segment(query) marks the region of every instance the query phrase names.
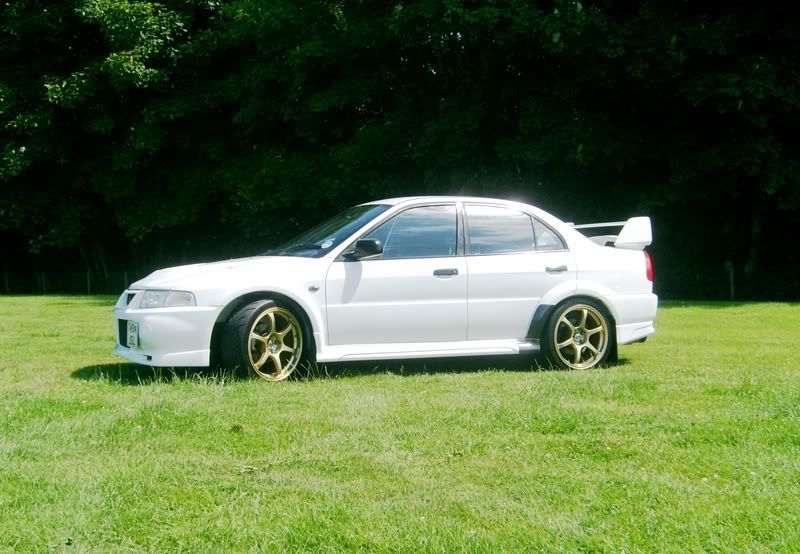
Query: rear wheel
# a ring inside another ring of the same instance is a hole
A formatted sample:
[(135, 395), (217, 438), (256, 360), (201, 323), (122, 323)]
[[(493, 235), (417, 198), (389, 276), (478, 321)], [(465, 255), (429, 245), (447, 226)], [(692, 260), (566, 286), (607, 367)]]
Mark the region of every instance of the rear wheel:
[(593, 301), (581, 299), (567, 302), (555, 310), (546, 327), (542, 342), (543, 349), (549, 362), (554, 366), (565, 369), (587, 369), (595, 367), (607, 361), (611, 351), (611, 338), (610, 319), (604, 307)]
[(231, 317), (225, 325), (221, 347), (223, 362), (228, 369), (244, 369), (253, 374), (268, 381), (278, 381), (287, 379), (304, 358), (304, 331), (301, 321), (289, 308), (281, 306), (272, 300), (259, 300), (243, 306)]

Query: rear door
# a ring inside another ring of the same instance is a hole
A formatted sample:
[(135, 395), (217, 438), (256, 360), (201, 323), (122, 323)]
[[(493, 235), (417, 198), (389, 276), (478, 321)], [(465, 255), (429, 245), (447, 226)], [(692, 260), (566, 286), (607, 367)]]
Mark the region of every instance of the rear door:
[(468, 340), (501, 339), (521, 339), (526, 337), (534, 311), (540, 300), (548, 291), (559, 284), (576, 278), (576, 266), (574, 255), (568, 251), (564, 240), (556, 231), (527, 213), (505, 207), (479, 204), (466, 204), (466, 258), (469, 275), (468, 294)]
[(467, 270), (465, 258), (459, 251), (458, 217), (455, 203), (411, 207), (405, 210), (361, 237), (380, 240), (384, 249), (382, 255), (362, 260), (337, 260), (330, 267), (326, 281), (326, 295), (329, 341), (330, 345), (457, 341), (466, 340), (467, 312)]

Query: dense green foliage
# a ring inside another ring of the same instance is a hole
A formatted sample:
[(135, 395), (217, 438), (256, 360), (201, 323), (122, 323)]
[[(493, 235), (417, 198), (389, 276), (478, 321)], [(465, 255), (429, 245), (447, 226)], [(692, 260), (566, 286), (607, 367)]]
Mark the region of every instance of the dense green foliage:
[(112, 359), (111, 297), (1, 297), (0, 312), (0, 551), (150, 552), (357, 551), (398, 552), (797, 552), (800, 548), (800, 384), (795, 343), (785, 331), (800, 326), (797, 304), (669, 304), (659, 311), (656, 335), (645, 343), (620, 348), (620, 366), (577, 372), (532, 371), (526, 359), (479, 358), (398, 365), (329, 366), (327, 373), (275, 384), (230, 378), (217, 373), (157, 370)]
[(666, 291), (717, 296), (728, 292), (725, 264), (731, 264), (745, 294), (798, 295), (800, 273), (797, 249), (787, 254), (776, 237), (798, 234), (800, 156), (795, 137), (800, 121), (800, 19), (770, 3), (734, 2), (721, 7), (671, 2), (422, 0), (415, 2), (296, 2), (292, 0), (9, 0), (0, 7), (0, 222), (4, 271), (52, 268), (107, 273), (115, 268), (141, 272), (169, 263), (255, 252), (338, 208), (377, 197), (422, 193), (475, 193), (523, 198), (572, 221), (649, 214), (656, 218), (656, 263)]

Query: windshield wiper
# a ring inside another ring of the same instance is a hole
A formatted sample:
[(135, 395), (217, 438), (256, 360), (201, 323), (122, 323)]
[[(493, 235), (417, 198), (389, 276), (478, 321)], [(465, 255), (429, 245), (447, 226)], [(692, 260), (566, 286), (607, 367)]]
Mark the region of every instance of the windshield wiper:
[(299, 244), (301, 245), (296, 245), (286, 248), (278, 248), (270, 249), (258, 255), (261, 256), (272, 256), (284, 254), (291, 252), (306, 250), (317, 250), (322, 249), (322, 246), (318, 244)]
[(296, 244), (287, 248), (272, 248), (257, 255), (262, 256), (279, 256), (288, 252), (298, 252), (301, 250), (320, 250), (322, 247), (318, 244)]
[(304, 250), (318, 250), (322, 248), (322, 246), (318, 244), (301, 244), (299, 245), (295, 245), (288, 248), (283, 251), (290, 252)]

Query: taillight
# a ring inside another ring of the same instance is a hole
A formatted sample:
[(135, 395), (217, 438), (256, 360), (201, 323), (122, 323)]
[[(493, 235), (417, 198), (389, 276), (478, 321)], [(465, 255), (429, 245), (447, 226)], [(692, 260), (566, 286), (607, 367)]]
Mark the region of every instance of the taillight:
[(653, 282), (654, 280), (654, 271), (653, 267), (652, 258), (648, 251), (644, 251), (645, 262), (646, 266), (646, 276), (648, 281)]

